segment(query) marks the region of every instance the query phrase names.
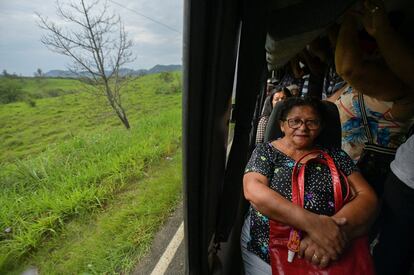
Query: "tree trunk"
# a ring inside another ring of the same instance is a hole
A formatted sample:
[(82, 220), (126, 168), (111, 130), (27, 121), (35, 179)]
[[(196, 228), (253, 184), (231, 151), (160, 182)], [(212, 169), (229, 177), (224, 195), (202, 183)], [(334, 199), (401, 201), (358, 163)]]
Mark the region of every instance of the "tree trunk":
[(125, 115), (122, 119), (120, 116), (120, 118), (122, 122), (128, 131), (129, 129), (130, 131), (130, 125), (127, 117)]
[(125, 112), (122, 107), (115, 103), (114, 105), (111, 104), (117, 115), (123, 124), (126, 128), (128, 130), (130, 130), (130, 126), (129, 121)]

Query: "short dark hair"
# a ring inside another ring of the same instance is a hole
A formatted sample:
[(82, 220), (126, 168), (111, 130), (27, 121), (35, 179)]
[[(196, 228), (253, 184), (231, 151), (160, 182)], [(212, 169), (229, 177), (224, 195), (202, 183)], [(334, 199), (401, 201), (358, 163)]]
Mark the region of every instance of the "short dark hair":
[(280, 85), (276, 85), (271, 88), (270, 93), (274, 94), (280, 92), (285, 92), (283, 93), (287, 96), (285, 97), (291, 97), (292, 95), (292, 94), (288, 88), (284, 86)]
[(274, 85), (270, 90), (270, 92), (274, 94), (275, 93), (281, 91), (283, 91), (283, 86), (279, 85)]
[(287, 87), (283, 87), (283, 90), (287, 98), (292, 97), (292, 93), (291, 92)]
[(302, 106), (308, 106), (314, 109), (318, 114), (322, 125), (323, 125), (323, 118), (325, 113), (325, 109), (323, 105), (320, 100), (310, 97), (304, 97), (306, 98), (298, 97), (290, 97), (284, 101), (279, 113), (278, 120), (282, 121), (286, 120), (287, 116), (291, 110), (295, 107)]

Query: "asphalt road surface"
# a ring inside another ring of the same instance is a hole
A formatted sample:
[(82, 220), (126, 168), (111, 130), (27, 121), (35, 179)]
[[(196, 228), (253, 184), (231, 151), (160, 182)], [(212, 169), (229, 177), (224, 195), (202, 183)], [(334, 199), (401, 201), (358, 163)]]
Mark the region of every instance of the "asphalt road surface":
[(182, 201), (177, 209), (162, 228), (156, 235), (150, 251), (138, 264), (133, 273), (135, 275), (163, 275), (161, 274), (176, 275), (185, 274), (184, 264), (185, 258), (184, 250), (183, 213)]

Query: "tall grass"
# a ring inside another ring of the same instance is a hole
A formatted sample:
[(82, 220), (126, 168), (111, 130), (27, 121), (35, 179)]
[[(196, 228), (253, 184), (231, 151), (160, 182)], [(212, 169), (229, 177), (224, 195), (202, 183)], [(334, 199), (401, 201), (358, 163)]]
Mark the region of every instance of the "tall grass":
[(0, 187), (2, 191), (0, 195), (0, 273), (4, 272), (48, 237), (55, 234), (71, 216), (104, 206), (107, 200), (111, 198), (115, 191), (133, 179), (141, 177), (147, 167), (164, 156), (171, 154), (181, 145), (181, 110), (176, 107), (138, 120), (138, 126), (129, 132), (123, 129), (76, 136), (62, 143), (50, 147), (37, 157), (10, 163), (3, 163), (0, 172)]
[(174, 154), (162, 159), (145, 171), (145, 177), (137, 182), (132, 182), (117, 192), (114, 198), (108, 201), (108, 205), (101, 209), (97, 209), (91, 213), (86, 213), (71, 219), (59, 233), (58, 237), (51, 239), (29, 257), (18, 265), (22, 266), (9, 271), (10, 275), (19, 275), (30, 266), (38, 268), (39, 274), (130, 274), (135, 268), (137, 263), (145, 254), (151, 246), (152, 241), (159, 228), (175, 208), (181, 197), (181, 151), (179, 150)]

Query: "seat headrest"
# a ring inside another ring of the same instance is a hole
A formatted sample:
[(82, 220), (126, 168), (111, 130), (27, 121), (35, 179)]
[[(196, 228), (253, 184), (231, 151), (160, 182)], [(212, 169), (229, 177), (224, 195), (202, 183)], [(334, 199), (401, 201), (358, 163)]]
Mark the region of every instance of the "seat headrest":
[[(315, 143), (323, 147), (334, 147), (341, 148), (341, 127), (339, 113), (337, 108), (335, 104), (331, 102), (327, 101), (321, 101), (324, 108), (325, 113), (323, 117), (324, 123), (324, 127), (320, 133), (320, 135), (316, 138)], [(264, 142), (269, 142), (277, 139), (283, 137), (283, 134), (280, 128), (279, 114), (285, 101), (281, 101), (276, 104), (272, 111), (265, 131), (264, 138)]]

